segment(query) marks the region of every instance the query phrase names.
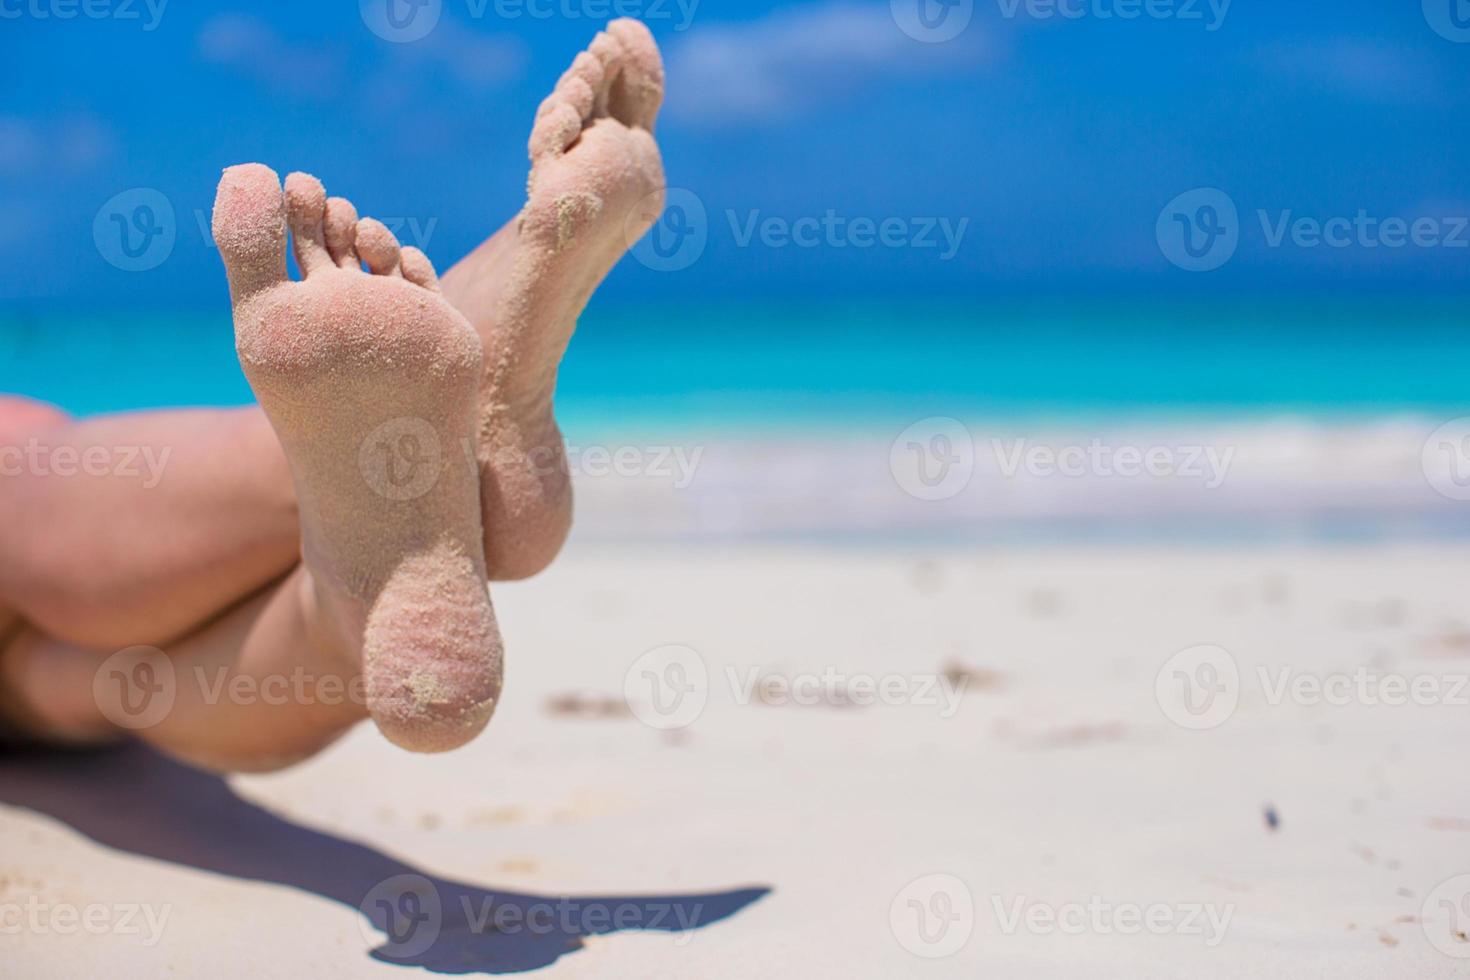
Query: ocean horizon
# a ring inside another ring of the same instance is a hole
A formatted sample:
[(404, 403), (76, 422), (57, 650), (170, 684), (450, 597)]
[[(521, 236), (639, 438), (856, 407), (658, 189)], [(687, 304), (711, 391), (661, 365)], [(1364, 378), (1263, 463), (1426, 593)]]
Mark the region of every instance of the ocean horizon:
[[(1181, 303), (1163, 301), (907, 304), (595, 305), (583, 318), (560, 372), (556, 404), (565, 427), (598, 436), (634, 429), (785, 432), (878, 429), (929, 415), (1092, 423), (1101, 420), (1268, 418), (1281, 415), (1335, 418), (1412, 414), (1453, 416), (1470, 408), (1461, 365), (1470, 362), (1470, 317), (1453, 302), (1382, 298), (1333, 301)], [(229, 314), (0, 316), (0, 391), (50, 401), (77, 415), (165, 407), (246, 405), (254, 399), (235, 359)]]
[[(597, 308), (585, 316), (560, 374), (556, 405), (577, 480), (579, 531), (587, 539), (723, 537), (883, 541), (1192, 540), (1431, 538), (1470, 536), (1461, 504), (1461, 459), (1434, 455), (1432, 437), (1469, 412), (1460, 366), (1470, 360), (1470, 331), (1453, 304), (1380, 302), (1218, 305), (1202, 310), (1163, 303), (906, 306), (657, 306)], [(177, 406), (239, 406), (254, 400), (235, 359), (230, 322), (226, 315), (11, 319), (0, 326), (0, 389), (50, 401), (78, 415)], [(1114, 465), (1151, 452), (1168, 462), (1161, 470)], [(1068, 479), (1067, 460), (1089, 460)]]

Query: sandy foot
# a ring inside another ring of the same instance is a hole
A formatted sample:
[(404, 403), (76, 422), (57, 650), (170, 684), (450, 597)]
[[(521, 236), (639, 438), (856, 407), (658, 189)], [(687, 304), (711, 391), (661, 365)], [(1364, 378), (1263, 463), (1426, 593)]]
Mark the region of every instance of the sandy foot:
[[(228, 168), (221, 181), (214, 213), (214, 232), (230, 278), (239, 360), (288, 455), (300, 503), (303, 557), (314, 602), (344, 641), (348, 656), (361, 656), (370, 714), (388, 739), (411, 750), (438, 751), (464, 744), (485, 726), (500, 694), (502, 648), (485, 581), (477, 474), (460, 449), (473, 438), (477, 388), (482, 369), (481, 345), (466, 321), (441, 297), (431, 268), (420, 252), (402, 249), (382, 225), (370, 219), (346, 223), (351, 206), (339, 201), (329, 207), (320, 181), (303, 173), (289, 175), (284, 196), (276, 174), (260, 164)], [(285, 254), (288, 221), (303, 280), (288, 280)]]
[(558, 366), (580, 315), (593, 291), (663, 208), (664, 174), (652, 129), (663, 97), (663, 71), (658, 49), (646, 26), (623, 18), (613, 22), (575, 60), (538, 111), (529, 146), (532, 165), (527, 202), (519, 216), (445, 274), (445, 297), (466, 316), (485, 343), (485, 368), (480, 399), (479, 451), (485, 527), (494, 533), (485, 542), (487, 564), (493, 579), (522, 578), (542, 570), (559, 550), (570, 527), (572, 504), (563, 441), (553, 415), (552, 401)]

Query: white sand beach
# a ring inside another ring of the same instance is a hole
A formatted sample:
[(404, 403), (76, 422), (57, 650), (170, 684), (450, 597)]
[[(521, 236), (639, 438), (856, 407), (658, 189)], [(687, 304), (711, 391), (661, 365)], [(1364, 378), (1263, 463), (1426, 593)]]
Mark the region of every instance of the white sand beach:
[(0, 708), (0, 980), (382, 980), (518, 974), (555, 980), (1470, 980), (1470, 399), (1470, 222), (1465, 115), (1470, 0), (1314, 5), (1196, 0), (498, 0), (192, 5), (158, 0), (0, 0), (10, 99), (0, 113)]
[[(0, 756), (0, 907), (33, 923), (3, 938), (7, 976), (402, 976), (404, 967), (370, 957), (383, 942), (356, 907), (383, 878), (426, 875), (440, 904), (433, 947), (416, 960), (444, 973), (540, 971), (548, 977), (999, 977), (1236, 978), (1244, 976), (1463, 977), (1470, 949), (1452, 916), (1470, 874), (1470, 785), (1459, 776), (1469, 731), (1470, 634), (1461, 586), (1470, 548), (1418, 546), (1022, 550), (725, 546), (635, 549), (582, 544), (542, 578), (494, 590), (511, 653), (504, 705), (483, 739), (447, 757), (415, 757), (392, 747), (366, 724), (320, 757), (277, 775), (215, 780), (136, 751), (106, 761)], [(1238, 706), (1196, 716), (1217, 727), (1190, 731), (1155, 682), (1171, 656), (1204, 643), (1224, 647), (1238, 668)], [(673, 643), (694, 651), (678, 716), (652, 714), (636, 666), (647, 651)], [(554, 924), (486, 929), (483, 909), (540, 907)], [(1314, 704), (1304, 678), (1358, 677)], [(1433, 703), (1393, 703), (1396, 676)], [(965, 684), (958, 704), (946, 704), (936, 673)], [(845, 704), (885, 690), (902, 703)], [(690, 723), (662, 732), (639, 717)]]

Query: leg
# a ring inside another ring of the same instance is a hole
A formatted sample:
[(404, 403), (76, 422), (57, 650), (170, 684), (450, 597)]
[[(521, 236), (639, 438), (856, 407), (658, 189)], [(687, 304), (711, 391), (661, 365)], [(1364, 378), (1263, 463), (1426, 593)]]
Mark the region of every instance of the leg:
[[(188, 762), (214, 769), (256, 771), (279, 768), (315, 753), (368, 714), (352, 643), (317, 606), (309, 570), (299, 567), (280, 584), (239, 606), (197, 633), (167, 646), (167, 654), (143, 654), (131, 664), (23, 628), (0, 652), (0, 690), (9, 716), (25, 731), (48, 740), (79, 743), (121, 736), (129, 726), (145, 741)], [(133, 668), (146, 661), (151, 673), (138, 676)], [(130, 721), (123, 704), (142, 711)], [(125, 669), (106, 670), (115, 662)]]
[(443, 277), (444, 295), (473, 325), (485, 344), (485, 375), (481, 386), (479, 442), (487, 563), (496, 579), (524, 578), (543, 569), (561, 548), (571, 525), (572, 498), (563, 442), (551, 408), (557, 370), (578, 319), (596, 287), (663, 209), (664, 173), (652, 129), (663, 98), (663, 72), (658, 49), (646, 27), (630, 18), (615, 21), (575, 60), (540, 108), (530, 141), (529, 199), (519, 215)]
[[(472, 441), (480, 468), (483, 546), (490, 579), (525, 578), (545, 567), (558, 552), (570, 527), (572, 500), (562, 441), (551, 407), (557, 366), (588, 298), (637, 233), (651, 223), (661, 199), (663, 174), (651, 128), (662, 96), (662, 70), (652, 36), (638, 23), (621, 19), (579, 56), (540, 110), (532, 139), (531, 195), (521, 214), (445, 276), (444, 296), (467, 315), (488, 353), (480, 386), (479, 425)], [(0, 529), (0, 606), (10, 606), (56, 637), (98, 648), (164, 642), (185, 633), (281, 574), (296, 560), (300, 541), (293, 485), (286, 459), (264, 415), (255, 409), (235, 412), (172, 412), (91, 420), (66, 426), (59, 418), (36, 421), (38, 445), (82, 459), (88, 451), (137, 450), (138, 479), (22, 474), (0, 482), (0, 512), (21, 516)], [(358, 227), (372, 228), (363, 245), (384, 268), (428, 288), (434, 273), (420, 252), (401, 250), (378, 222), (358, 222), (350, 203), (334, 198), (325, 209), (324, 237), (332, 261), (345, 270), (358, 266)], [(0, 459), (26, 451), (26, 442), (0, 433)], [(150, 459), (160, 474), (155, 485), (146, 478)]]
[(298, 559), (296, 504), (284, 455), (264, 416), (255, 410), (162, 412), (73, 421), (58, 412), (16, 411), (13, 401), (0, 401), (0, 510), (7, 518), (0, 526), (0, 602), (48, 634), (79, 645), (105, 648), (166, 642), (193, 629), (286, 572)]
[[(365, 222), (357, 227), (357, 247), (372, 272), (334, 261), (324, 235), (325, 194), (313, 177), (292, 174), (285, 195), (274, 172), (252, 164), (225, 171), (214, 211), (214, 233), (229, 274), (240, 360), (289, 461), (299, 508), (302, 563), (279, 584), (163, 651), (96, 653), (25, 627), (5, 638), (0, 657), (0, 688), (8, 718), (42, 737), (92, 740), (135, 726), (150, 743), (196, 763), (221, 768), (277, 768), (316, 751), (362, 717), (371, 716), (390, 739), (412, 750), (443, 750), (462, 744), (484, 727), (499, 697), (501, 648), (485, 585), (477, 471), (457, 448), (471, 440), (482, 349), (472, 329), (440, 298), (431, 270), (403, 262), (381, 226)], [(286, 276), (285, 248), (288, 219), (305, 279), (293, 283)]]
[[(0, 396), (0, 448), (6, 445), (12, 440), (23, 438), (26, 434), (62, 424), (67, 420), (66, 414), (55, 407), (28, 399), (10, 396)], [(13, 605), (9, 606), (0, 600), (0, 643), (18, 627), (20, 620), (19, 615)], [(4, 482), (0, 480), (0, 495), (3, 495)], [(0, 598), (4, 590), (0, 589)]]
[[(267, 718), (259, 698), (251, 705), (225, 700), (223, 710), (212, 704), (221, 672), (263, 684), (274, 676), (350, 677), (357, 673), (343, 642), (316, 622), (300, 568), (278, 588), (237, 608), (203, 631), (170, 647), (179, 659), (169, 669), (185, 679), (173, 710), (145, 738), (196, 763), (227, 768), (265, 769), (312, 753), (366, 714), (362, 696), (348, 702), (318, 696), (311, 704), (278, 706)], [(129, 610), (127, 598), (143, 604), (136, 612), (183, 620), (175, 606), (192, 604), (199, 619), (212, 618), (291, 566), (295, 544), (272, 572), (264, 561), (252, 571), (244, 560), (232, 576), (220, 567), (199, 568), (199, 575), (214, 575), (215, 591), (190, 589), (190, 549), (138, 530), (140, 524), (169, 528), (167, 492), (181, 489), (160, 479), (152, 496), (126, 491), (127, 479), (53, 476), (49, 481), (17, 477), (0, 483), (8, 503), (25, 502), (19, 529), (31, 524), (50, 529), (50, 548), (23, 559), (32, 578), (54, 575), (97, 592), (104, 602), (67, 608), (42, 603), (39, 607), (82, 636), (110, 628), (146, 634), (150, 624), (116, 619)], [(107, 656), (42, 633), (0, 607), (0, 717), (25, 733), (49, 740), (83, 743), (115, 738), (122, 732), (98, 703), (94, 680)], [(232, 481), (251, 479), (244, 453), (219, 453), (219, 441), (195, 436), (217, 432), (228, 448), (243, 448), (228, 435), (255, 417), (244, 413), (174, 413), (140, 417), (126, 429), (119, 420), (70, 426), (64, 412), (24, 400), (0, 398), (0, 445), (24, 445), (33, 437), (53, 451), (56, 446), (118, 445), (107, 435), (157, 436), (149, 445), (197, 451), (201, 464), (213, 464), (214, 481), (203, 466), (194, 473), (197, 497), (228, 505)], [(217, 516), (214, 536), (194, 542), (207, 554), (220, 544), (219, 562), (229, 559), (231, 543), (248, 556), (251, 540), (274, 540), (270, 527), (251, 531)], [(165, 576), (165, 603), (148, 590), (131, 591), (137, 578), (154, 577), (161, 570)], [(207, 530), (205, 516), (188, 510), (183, 532)], [(112, 573), (111, 581), (81, 557), (89, 548)], [(41, 534), (20, 538), (10, 526), (7, 541), (46, 546)], [(294, 528), (294, 497), (287, 493), (285, 523)], [(201, 503), (186, 492), (173, 504), (188, 509)], [(244, 516), (266, 516), (257, 506)], [(41, 489), (51, 489), (50, 510)]]

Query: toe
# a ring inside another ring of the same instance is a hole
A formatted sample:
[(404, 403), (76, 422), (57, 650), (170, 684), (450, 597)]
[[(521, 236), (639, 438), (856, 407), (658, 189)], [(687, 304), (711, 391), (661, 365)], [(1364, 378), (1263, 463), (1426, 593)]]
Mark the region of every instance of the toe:
[(364, 218), (357, 223), (355, 238), (357, 252), (374, 275), (401, 276), (401, 251), (397, 239), (389, 229), (376, 219)]
[(285, 188), (288, 221), (292, 237), (293, 249), (298, 266), (304, 276), (331, 266), (332, 262), (325, 240), (323, 222), (327, 196), (320, 181), (311, 175), (295, 171), (286, 177)]
[(574, 109), (583, 123), (591, 117), (595, 102), (595, 93), (585, 80), (575, 76), (567, 76), (559, 83), (551, 98)]
[(664, 75), (661, 57), (656, 43), (649, 29), (637, 19), (624, 18), (613, 21), (607, 31), (620, 42), (623, 53), (620, 72), (611, 85), (608, 104), (610, 114), (627, 125), (652, 130), (662, 103), (664, 90)]
[(402, 247), (400, 262), (403, 276), (411, 282), (436, 292), (440, 289), (437, 276), (430, 260), (420, 249), (412, 246)]
[(212, 219), (212, 233), (226, 267), (233, 299), (237, 302), (255, 293), (286, 281), (286, 227), (284, 201), (279, 178), (273, 170), (261, 164), (245, 164), (225, 169), (219, 184)]
[(340, 197), (331, 197), (326, 202), (324, 226), (327, 247), (333, 261), (338, 266), (345, 269), (360, 269), (361, 265), (355, 247), (355, 240), (358, 217), (357, 211), (350, 201)]
[(609, 33), (604, 31), (599, 31), (588, 48), (588, 52), (598, 59), (602, 65), (606, 74), (610, 78), (616, 71), (622, 59), (624, 52), (620, 41)]
[(594, 94), (603, 89), (607, 75), (601, 60), (586, 50), (579, 53), (567, 71), (559, 82), (559, 88), (573, 78), (581, 79)]
[(605, 115), (608, 101), (608, 82), (616, 73), (616, 65), (621, 56), (619, 42), (604, 33), (599, 33), (590, 50), (579, 53), (569, 68), (561, 77), (554, 91), (539, 105), (530, 142), (530, 154), (533, 161), (549, 154), (559, 154), (569, 148), (579, 135), (586, 121), (596, 115)]
[(582, 117), (574, 107), (564, 102), (555, 106), (536, 122), (529, 143), (530, 156), (534, 162), (546, 156), (562, 154), (582, 132)]
[(608, 114), (610, 92), (621, 70), (625, 54), (621, 43), (609, 33), (599, 31), (588, 50), (599, 62), (604, 70), (600, 86), (593, 86), (596, 97), (595, 115), (603, 116)]

